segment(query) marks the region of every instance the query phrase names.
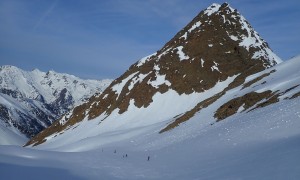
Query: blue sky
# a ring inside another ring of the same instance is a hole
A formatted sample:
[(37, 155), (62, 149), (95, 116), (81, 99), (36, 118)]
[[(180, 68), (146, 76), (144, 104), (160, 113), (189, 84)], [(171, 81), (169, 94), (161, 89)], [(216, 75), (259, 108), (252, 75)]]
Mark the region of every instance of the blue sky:
[[(37, 68), (43, 71), (53, 70), (59, 72), (72, 74), (82, 78), (100, 79), (105, 78), (117, 78), (132, 64), (141, 58), (158, 50), (201, 11), (214, 2), (222, 4), (224, 1), (196, 0), (0, 0), (0, 65), (14, 65), (26, 70)], [(226, 1), (234, 8), (238, 9), (256, 30), (269, 44), (276, 54), (284, 60), (300, 54), (300, 0), (231, 0)]]

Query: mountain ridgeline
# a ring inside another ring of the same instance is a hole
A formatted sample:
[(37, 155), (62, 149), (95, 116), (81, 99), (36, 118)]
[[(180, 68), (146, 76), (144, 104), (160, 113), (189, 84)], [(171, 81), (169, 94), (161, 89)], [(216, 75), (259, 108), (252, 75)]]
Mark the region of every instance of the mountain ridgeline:
[(108, 86), (111, 81), (107, 80), (100, 81), (94, 80), (83, 80), (74, 76), (66, 74), (57, 73), (53, 71), (46, 72), (42, 72), (36, 69), (32, 71), (25, 71), (13, 66), (0, 66), (0, 125), (6, 126), (9, 130), (15, 130), (28, 137), (32, 137), (50, 125), (64, 114), (69, 111), (75, 106), (79, 105), (87, 100), (93, 94), (102, 92), (104, 88)]
[[(164, 121), (168, 121), (167, 125), (158, 131), (162, 133), (168, 131), (193, 117), (195, 113), (215, 102), (228, 91), (243, 84), (249, 76), (272, 67), (281, 61), (241, 14), (226, 3), (221, 5), (213, 4), (201, 12), (185, 27), (179, 32), (157, 52), (140, 60), (131, 66), (127, 71), (108, 86), (101, 95), (95, 95), (86, 102), (75, 108), (68, 114), (34, 137), (26, 145), (37, 145), (46, 142), (50, 139), (54, 141), (66, 131), (76, 130), (77, 128), (69, 128), (78, 126), (85, 120), (97, 121), (99, 127), (104, 126), (102, 131), (107, 131), (104, 127), (111, 122), (113, 129), (119, 129), (126, 123), (123, 119), (130, 119), (129, 123), (132, 128)], [(229, 113), (221, 108), (214, 116), (218, 121), (236, 113)], [(264, 94), (256, 98), (258, 101), (271, 94)]]

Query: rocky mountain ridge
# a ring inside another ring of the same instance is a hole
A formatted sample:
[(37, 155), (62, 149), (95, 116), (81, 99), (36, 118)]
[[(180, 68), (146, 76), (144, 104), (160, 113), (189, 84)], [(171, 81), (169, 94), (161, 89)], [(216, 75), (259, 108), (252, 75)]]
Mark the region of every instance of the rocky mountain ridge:
[[(243, 85), (249, 76), (270, 68), (282, 61), (272, 51), (264, 40), (258, 34), (238, 11), (232, 8), (226, 2), (223, 5), (213, 4), (201, 12), (184, 28), (173, 37), (162, 49), (151, 55), (143, 58), (133, 65), (121, 76), (112, 82), (100, 96), (94, 96), (87, 102), (75, 108), (72, 112), (32, 139), (28, 144), (40, 144), (49, 140), (54, 141), (63, 137), (64, 132), (78, 131), (80, 124), (90, 122), (86, 120), (97, 121), (99, 127), (94, 127), (95, 131), (87, 136), (95, 136), (100, 133), (117, 130), (121, 130), (123, 126), (134, 128), (145, 126), (165, 121), (170, 123), (158, 131), (162, 133), (169, 130), (190, 119), (198, 112), (216, 102), (230, 90)], [(216, 115), (216, 119), (224, 119), (223, 115)], [(79, 139), (86, 137), (85, 132)], [(262, 95), (261, 99), (266, 98)]]

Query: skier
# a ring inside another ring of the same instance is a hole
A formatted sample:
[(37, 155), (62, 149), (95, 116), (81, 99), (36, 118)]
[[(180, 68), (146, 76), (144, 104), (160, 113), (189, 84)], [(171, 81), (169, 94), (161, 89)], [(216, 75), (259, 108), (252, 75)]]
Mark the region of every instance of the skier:
[(150, 160), (150, 156), (149, 155), (147, 160), (149, 161)]

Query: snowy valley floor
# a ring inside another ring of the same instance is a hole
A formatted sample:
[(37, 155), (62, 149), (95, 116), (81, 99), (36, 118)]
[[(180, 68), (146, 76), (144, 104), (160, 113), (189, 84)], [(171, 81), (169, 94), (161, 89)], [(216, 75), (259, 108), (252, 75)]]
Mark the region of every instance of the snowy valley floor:
[[(43, 150), (13, 146), (0, 146), (0, 169), (1, 179), (103, 179), (229, 179), (300, 179), (300, 97), (293, 100), (284, 100), (276, 104), (248, 113), (240, 113), (220, 122), (201, 128), (201, 118), (197, 115), (173, 131), (162, 134), (152, 131), (163, 125), (158, 124), (143, 128), (143, 135), (128, 136), (127, 132), (112, 133), (109, 138), (118, 139), (122, 134), (128, 138), (113, 141), (87, 151), (69, 152), (65, 149)], [(123, 157), (126, 153), (129, 157)], [(150, 161), (146, 160), (150, 155)]]

